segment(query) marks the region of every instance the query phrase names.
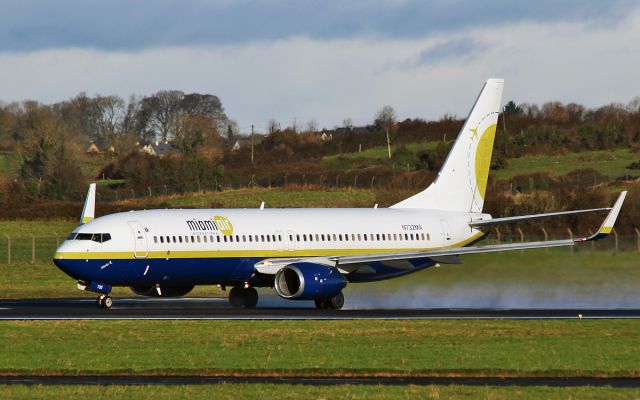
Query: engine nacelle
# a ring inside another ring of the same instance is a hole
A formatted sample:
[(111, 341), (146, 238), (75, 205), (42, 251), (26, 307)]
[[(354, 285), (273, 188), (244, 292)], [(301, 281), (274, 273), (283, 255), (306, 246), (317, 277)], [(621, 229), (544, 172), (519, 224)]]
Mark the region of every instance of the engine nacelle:
[(287, 299), (305, 300), (326, 299), (336, 296), (346, 286), (347, 281), (337, 268), (313, 263), (303, 262), (288, 265), (277, 272), (275, 276), (274, 284), (277, 294), (281, 297)]
[(195, 285), (185, 286), (170, 286), (160, 285), (160, 289), (161, 295), (159, 295), (155, 285), (151, 286), (135, 286), (129, 287), (133, 292), (138, 295), (150, 297), (180, 297), (185, 295), (192, 291)]

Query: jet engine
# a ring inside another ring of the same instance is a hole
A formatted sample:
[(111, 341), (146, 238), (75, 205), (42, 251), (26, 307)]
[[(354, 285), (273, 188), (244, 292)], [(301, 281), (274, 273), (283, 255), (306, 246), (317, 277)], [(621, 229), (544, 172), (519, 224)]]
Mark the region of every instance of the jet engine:
[(302, 262), (287, 265), (276, 273), (274, 282), (275, 290), (279, 296), (286, 299), (305, 300), (328, 299), (338, 295), (346, 285), (347, 281), (337, 268), (314, 263)]
[(151, 286), (135, 286), (129, 287), (133, 292), (138, 295), (150, 297), (180, 297), (185, 295), (192, 291), (195, 285), (179, 286), (172, 286), (160, 285), (160, 295), (159, 295), (155, 285)]

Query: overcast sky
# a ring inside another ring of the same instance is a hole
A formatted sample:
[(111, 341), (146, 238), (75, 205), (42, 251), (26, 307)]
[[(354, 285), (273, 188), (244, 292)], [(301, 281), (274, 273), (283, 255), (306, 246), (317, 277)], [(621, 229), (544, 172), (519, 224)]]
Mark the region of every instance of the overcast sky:
[(633, 1), (469, 1), (355, 0), (335, 1), (275, 0), (269, 1), (235, 0), (205, 1), (131, 0), (1, 0), (0, 5), (0, 101), (32, 99), (47, 103), (68, 99), (82, 91), (88, 94), (147, 95), (166, 88), (219, 95), (227, 112), (244, 130), (252, 123), (263, 132), (270, 117), (278, 119), (283, 126), (315, 119), (321, 127), (339, 126), (346, 117), (358, 124), (371, 122), (376, 111), (386, 104), (393, 105), (401, 119), (409, 117), (436, 118), (448, 112), (465, 116), (484, 80), (490, 77), (506, 78), (504, 100), (540, 103), (553, 100), (578, 102), (592, 107), (615, 102), (625, 103), (640, 94), (640, 3)]

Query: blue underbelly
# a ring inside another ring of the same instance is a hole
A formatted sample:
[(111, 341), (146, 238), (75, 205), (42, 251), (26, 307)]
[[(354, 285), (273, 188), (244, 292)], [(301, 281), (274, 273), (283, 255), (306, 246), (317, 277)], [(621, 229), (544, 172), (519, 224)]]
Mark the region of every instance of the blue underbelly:
[(163, 283), (179, 285), (191, 285), (218, 284), (231, 285), (240, 284), (249, 279), (254, 271), (254, 264), (261, 259), (249, 258), (189, 258), (179, 259), (173, 258), (168, 260), (162, 259), (68, 260), (54, 260), (55, 264), (62, 270), (74, 279), (104, 283), (114, 286), (127, 286)]

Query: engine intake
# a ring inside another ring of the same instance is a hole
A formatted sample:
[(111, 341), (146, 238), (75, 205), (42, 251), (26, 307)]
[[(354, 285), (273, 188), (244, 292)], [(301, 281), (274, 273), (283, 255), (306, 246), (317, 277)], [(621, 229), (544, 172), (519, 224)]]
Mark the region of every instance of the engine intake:
[(305, 300), (326, 299), (336, 296), (346, 286), (347, 281), (337, 268), (313, 263), (302, 262), (290, 264), (276, 272), (274, 283), (276, 293), (281, 297), (287, 299)]

